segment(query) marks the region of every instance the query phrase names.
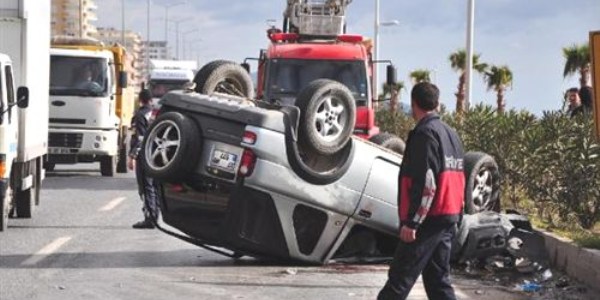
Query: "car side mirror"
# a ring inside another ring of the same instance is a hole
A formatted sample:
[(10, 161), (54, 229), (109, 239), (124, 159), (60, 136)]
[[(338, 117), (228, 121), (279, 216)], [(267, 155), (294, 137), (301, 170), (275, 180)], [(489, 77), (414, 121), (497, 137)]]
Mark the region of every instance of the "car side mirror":
[(23, 109), (28, 107), (29, 105), (29, 89), (26, 87), (19, 87), (17, 91), (17, 105), (18, 107)]
[(247, 63), (245, 62), (240, 65), (249, 73), (251, 72), (251, 68), (249, 63)]
[(386, 80), (387, 84), (391, 86), (395, 84), (397, 81), (397, 71), (394, 65), (387, 65), (386, 71), (387, 75)]
[(127, 88), (128, 82), (128, 73), (125, 71), (120, 71), (119, 74), (119, 84), (121, 88)]

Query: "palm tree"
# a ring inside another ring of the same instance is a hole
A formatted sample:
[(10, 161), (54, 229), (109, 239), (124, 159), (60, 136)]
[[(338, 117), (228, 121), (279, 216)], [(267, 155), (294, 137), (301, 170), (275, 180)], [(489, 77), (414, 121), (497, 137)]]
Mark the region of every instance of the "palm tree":
[(484, 74), (484, 78), (487, 84), (488, 90), (492, 90), (496, 91), (497, 95), (497, 104), (499, 113), (504, 113), (506, 104), (504, 97), (505, 92), (508, 87), (512, 86), (513, 79), (513, 75), (511, 71), (508, 66), (504, 65), (505, 66), (493, 66)]
[[(465, 95), (466, 73), (466, 52), (463, 48), (453, 53), (449, 56), (450, 63), (453, 70), (460, 73), (458, 88), (456, 95), (457, 99), (456, 110), (457, 113), (463, 113), (465, 106)], [(485, 72), (488, 66), (487, 64), (479, 62), (480, 54), (474, 54), (472, 64), (474, 70), (481, 74)]]
[(431, 82), (431, 71), (426, 69), (419, 69), (412, 71), (408, 76), (412, 79), (413, 83), (427, 82)]
[(570, 47), (563, 48), (563, 55), (566, 60), (563, 75), (565, 78), (573, 75), (578, 72), (580, 76), (580, 86), (583, 87), (588, 86), (590, 75), (590, 50), (588, 44), (575, 45), (575, 44)]
[(384, 93), (380, 96), (382, 101), (389, 93), (390, 97), (390, 110), (392, 111), (396, 111), (398, 104), (401, 90), (405, 88), (405, 84), (403, 81), (399, 81), (391, 85), (387, 84), (389, 83), (384, 83), (382, 88), (383, 92)]

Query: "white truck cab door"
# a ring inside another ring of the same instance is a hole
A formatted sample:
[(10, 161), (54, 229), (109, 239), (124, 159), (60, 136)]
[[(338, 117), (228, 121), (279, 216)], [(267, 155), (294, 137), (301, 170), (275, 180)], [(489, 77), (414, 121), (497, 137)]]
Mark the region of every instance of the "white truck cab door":
[(17, 153), (17, 148), (18, 138), (17, 134), (18, 122), (18, 116), (16, 104), (16, 92), (14, 82), (14, 77), (11, 64), (0, 63), (0, 92), (2, 116), (0, 116), (1, 121), (0, 126), (0, 154), (5, 154), (6, 171), (3, 177), (6, 178), (9, 176), (12, 162), (16, 157)]

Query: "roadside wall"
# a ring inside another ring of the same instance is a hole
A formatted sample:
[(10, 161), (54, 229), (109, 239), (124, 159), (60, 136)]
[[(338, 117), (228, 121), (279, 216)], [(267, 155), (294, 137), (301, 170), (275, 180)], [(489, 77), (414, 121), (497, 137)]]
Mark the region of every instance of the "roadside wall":
[(590, 249), (579, 247), (570, 240), (556, 235), (552, 233), (541, 231), (545, 238), (545, 244), (553, 267), (565, 272), (570, 276), (584, 283), (595, 290), (600, 290), (600, 250)]

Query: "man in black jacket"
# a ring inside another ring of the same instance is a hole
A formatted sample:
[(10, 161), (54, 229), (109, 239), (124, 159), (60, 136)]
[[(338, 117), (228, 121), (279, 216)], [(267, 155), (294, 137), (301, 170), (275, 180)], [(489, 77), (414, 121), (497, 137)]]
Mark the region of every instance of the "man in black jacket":
[(442, 121), (436, 112), (439, 102), (439, 90), (434, 84), (424, 82), (415, 85), (411, 93), (411, 104), (414, 118), (418, 123), (409, 135), (399, 177), (399, 189), (398, 206), (400, 222), (400, 240), (388, 273), (388, 279), (377, 299), (406, 299), (416, 280), (422, 272), (423, 281), (428, 298), (437, 300), (456, 299), (452, 286), (449, 280), (451, 242), (456, 232), (456, 225), (462, 213), (464, 199), (465, 179), (463, 168), (464, 150), (461, 142), (455, 131)]
[(153, 111), (151, 107), (152, 94), (148, 90), (143, 90), (138, 94), (140, 106), (133, 117), (132, 124), (135, 130), (135, 134), (131, 138), (129, 158), (128, 168), (131, 170), (135, 169), (138, 187), (138, 191), (143, 202), (143, 206), (144, 220), (133, 224), (133, 228), (138, 229), (153, 229), (154, 227), (151, 217), (157, 218), (159, 213), (159, 208), (156, 189), (152, 178), (144, 176), (142, 168), (143, 151), (142, 144), (144, 137), (148, 132), (153, 116)]

